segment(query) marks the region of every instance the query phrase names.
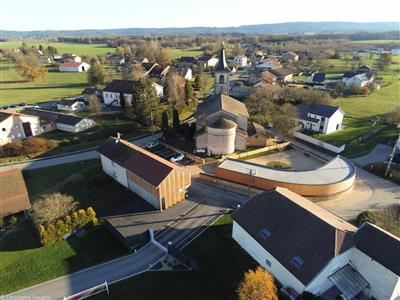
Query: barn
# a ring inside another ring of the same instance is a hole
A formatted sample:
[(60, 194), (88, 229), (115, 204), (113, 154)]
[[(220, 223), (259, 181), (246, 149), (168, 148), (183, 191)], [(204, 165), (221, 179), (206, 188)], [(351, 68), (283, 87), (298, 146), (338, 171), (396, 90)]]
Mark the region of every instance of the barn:
[(191, 182), (191, 175), (176, 165), (138, 146), (118, 138), (111, 137), (99, 148), (98, 152), (100, 153), (103, 171), (127, 188), (131, 190), (157, 209), (164, 210), (185, 199), (185, 193)]

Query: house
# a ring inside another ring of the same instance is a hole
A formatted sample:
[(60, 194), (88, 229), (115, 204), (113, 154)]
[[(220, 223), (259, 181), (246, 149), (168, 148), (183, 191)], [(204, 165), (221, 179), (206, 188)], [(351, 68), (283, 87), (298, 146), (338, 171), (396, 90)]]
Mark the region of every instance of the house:
[(84, 102), (79, 100), (73, 99), (63, 99), (65, 100), (60, 100), (57, 104), (57, 109), (59, 110), (73, 112), (81, 111), (85, 110), (86, 106)]
[(122, 139), (110, 137), (97, 151), (100, 153), (103, 171), (119, 183), (131, 190), (157, 209), (164, 210), (185, 199), (185, 193), (191, 184), (191, 175), (173, 163)]
[(370, 84), (374, 82), (375, 78), (375, 76), (372, 72), (356, 71), (354, 72), (345, 72), (342, 78), (342, 82), (348, 87), (353, 86), (360, 88), (361, 88)]
[(156, 65), (158, 66), (153, 67), (149, 73), (148, 72), (148, 77), (153, 78), (162, 78), (166, 76), (171, 69), (171, 66), (168, 66), (164, 67), (160, 65)]
[(68, 53), (64, 53), (61, 58), (63, 63), (68, 62), (82, 62), (82, 61), (81, 57), (78, 56), (74, 54)]
[(244, 99), (251, 95), (252, 89), (252, 87), (251, 86), (247, 86), (242, 80), (230, 80), (229, 83), (229, 96), (239, 99)]
[(272, 58), (269, 58), (265, 59), (254, 67), (258, 68), (269, 69), (274, 69), (281, 68), (281, 67), (280, 63), (276, 60)]
[(294, 298), (305, 291), (309, 292), (324, 299), (397, 299), (400, 295), (400, 239), (380, 228), (369, 223), (365, 223), (358, 228), (340, 218), (305, 198), (285, 188), (276, 188), (256, 195), (248, 200), (232, 213), (233, 224), (232, 237), (247, 253), (263, 267), (274, 275), (277, 280), (283, 287), (281, 291), (285, 292)]
[(284, 82), (292, 81), (293, 79), (293, 72), (290, 70), (286, 68), (275, 68), (273, 69), (269, 69), (268, 71), (275, 75), (279, 81)]
[(39, 118), (35, 116), (24, 115), (24, 114), (14, 112), (0, 111), (0, 129), (1, 127), (0, 136), (0, 145), (2, 145), (18, 140), (32, 136), (38, 135), (42, 133), (41, 128), (41, 123)]
[(157, 63), (151, 63), (147, 62), (145, 63), (141, 63), (142, 68), (143, 66), (144, 71), (144, 75), (148, 76), (153, 69), (159, 66), (161, 66)]
[(257, 64), (261, 63), (264, 59), (265, 55), (263, 51), (259, 50), (257, 50), (254, 54), (255, 63)]
[(261, 81), (266, 83), (269, 84), (276, 84), (278, 77), (278, 76), (272, 73), (267, 70), (260, 73), (260, 75)]
[(248, 60), (247, 56), (243, 55), (238, 55), (233, 58), (233, 62), (236, 66), (240, 67), (244, 67), (248, 65)]
[(218, 58), (217, 55), (213, 54), (204, 54), (204, 55), (197, 59), (197, 64), (202, 66), (203, 68), (208, 70), (214, 68), (218, 62)]
[[(125, 105), (125, 101), (130, 101), (128, 102), (137, 101), (133, 97), (133, 93), (134, 87), (137, 81), (131, 80), (119, 80), (115, 79), (105, 86), (102, 92), (103, 96), (103, 100), (106, 105), (111, 105), (115, 106), (120, 107)], [(163, 87), (155, 83), (152, 83), (152, 87), (153, 86), (158, 98), (163, 98)]]
[(299, 59), (299, 55), (297, 53), (293, 52), (290, 51), (290, 52), (283, 53), (281, 57), (281, 61), (286, 62), (297, 62)]
[(303, 104), (297, 106), (299, 113), (299, 120), (298, 120), (302, 127), (302, 129), (309, 130), (325, 134), (329, 134), (337, 131), (342, 129), (342, 124), (343, 118), (345, 114), (338, 106), (332, 106), (318, 103), (311, 106), (307, 106)]
[(26, 115), (39, 117), (41, 121), (45, 124), (41, 126), (43, 127), (42, 131), (48, 131), (57, 129), (63, 131), (75, 133), (81, 132), (95, 126), (95, 122), (89, 118), (78, 117), (78, 116), (64, 114), (48, 111), (31, 108), (26, 108), (22, 110), (22, 113)]
[(107, 58), (110, 64), (120, 66), (118, 65), (123, 65), (125, 62), (125, 58), (123, 56), (116, 54), (111, 53), (107, 55)]
[(247, 133), (248, 133), (248, 147), (265, 147), (271, 139), (271, 138), (267, 133), (265, 127), (253, 121), (249, 121)]
[(65, 62), (59, 66), (59, 71), (62, 72), (85, 72), (89, 70), (90, 69), (90, 65), (84, 62)]
[(362, 65), (357, 68), (357, 72), (361, 73), (372, 72), (374, 71), (373, 68), (369, 67), (371, 66), (366, 65)]
[(191, 80), (192, 78), (192, 70), (190, 68), (186, 68), (187, 67), (183, 68), (173, 68), (172, 72), (182, 77), (186, 80)]
[(324, 83), (326, 76), (326, 74), (321, 72), (315, 72), (317, 73), (313, 73), (310, 77), (307, 78), (307, 82), (310, 83), (316, 84), (320, 84)]
[(391, 54), (394, 55), (400, 55), (400, 48), (395, 48), (391, 49)]
[(26, 213), (27, 211), (31, 209), (28, 193), (22, 173), (20, 169), (14, 168), (16, 169), (4, 170), (0, 171), (0, 187), (1, 185), (0, 194), (0, 219), (22, 212)]
[(248, 139), (247, 129), (249, 116), (246, 106), (241, 102), (231, 97), (220, 93), (209, 97), (197, 106), (195, 115), (196, 121), (196, 131), (195, 135), (196, 145), (196, 149), (206, 150), (211, 155), (225, 155), (233, 153), (236, 150), (246, 150)]
[(175, 63), (175, 66), (179, 68), (190, 68), (196, 63), (197, 59), (194, 57), (180, 57), (182, 58), (177, 59)]

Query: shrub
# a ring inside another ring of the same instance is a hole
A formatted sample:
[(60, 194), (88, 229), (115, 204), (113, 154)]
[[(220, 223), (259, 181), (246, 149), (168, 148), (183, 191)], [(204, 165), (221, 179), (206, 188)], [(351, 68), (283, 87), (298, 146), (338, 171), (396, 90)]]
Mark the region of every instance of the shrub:
[(357, 216), (356, 221), (359, 227), (362, 223), (367, 222), (371, 222), (369, 223), (376, 224), (377, 222), (377, 218), (374, 212), (370, 211), (366, 210), (368, 211), (364, 211)]
[(5, 145), (0, 148), (0, 157), (13, 157), (23, 155), (27, 156), (31, 155), (45, 152), (52, 148), (56, 147), (55, 146), (54, 142), (38, 137), (33, 137), (25, 139), (14, 141)]
[(10, 224), (13, 228), (18, 222), (18, 220), (16, 216), (12, 216), (10, 219)]

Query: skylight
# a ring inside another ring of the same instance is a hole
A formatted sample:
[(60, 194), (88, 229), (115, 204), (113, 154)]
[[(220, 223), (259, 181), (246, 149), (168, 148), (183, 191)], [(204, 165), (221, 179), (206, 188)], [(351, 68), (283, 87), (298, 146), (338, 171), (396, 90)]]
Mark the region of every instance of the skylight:
[(261, 234), (259, 235), (265, 239), (269, 238), (272, 234), (269, 230), (264, 228), (259, 234)]
[(301, 268), (304, 264), (304, 260), (301, 256), (297, 255), (296, 254), (293, 258), (292, 256), (291, 263), (294, 265), (299, 268)]

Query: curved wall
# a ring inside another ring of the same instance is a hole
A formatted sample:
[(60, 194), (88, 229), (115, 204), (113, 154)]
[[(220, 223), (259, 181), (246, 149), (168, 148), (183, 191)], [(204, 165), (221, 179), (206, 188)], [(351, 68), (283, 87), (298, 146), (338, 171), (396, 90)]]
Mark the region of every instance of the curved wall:
[(213, 155), (225, 155), (233, 153), (235, 150), (235, 146), (236, 126), (228, 129), (222, 129), (216, 128), (206, 127), (207, 135), (207, 148), (209, 152)]

